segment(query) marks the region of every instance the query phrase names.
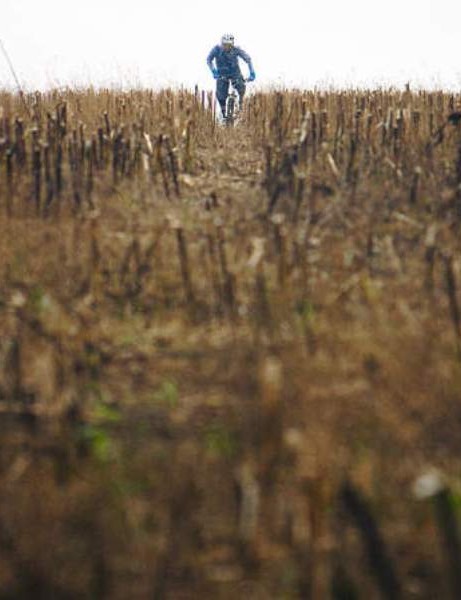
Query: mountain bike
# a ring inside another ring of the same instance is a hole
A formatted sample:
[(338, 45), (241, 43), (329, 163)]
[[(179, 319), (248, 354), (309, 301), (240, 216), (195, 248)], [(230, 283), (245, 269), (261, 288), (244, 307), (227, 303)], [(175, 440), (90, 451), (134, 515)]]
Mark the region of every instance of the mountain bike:
[[(235, 123), (238, 117), (240, 112), (239, 107), (239, 96), (237, 91), (234, 85), (232, 79), (230, 82), (230, 87), (226, 102), (226, 116), (224, 120), (225, 125), (232, 127)], [(251, 79), (243, 79), (244, 83), (249, 83)]]

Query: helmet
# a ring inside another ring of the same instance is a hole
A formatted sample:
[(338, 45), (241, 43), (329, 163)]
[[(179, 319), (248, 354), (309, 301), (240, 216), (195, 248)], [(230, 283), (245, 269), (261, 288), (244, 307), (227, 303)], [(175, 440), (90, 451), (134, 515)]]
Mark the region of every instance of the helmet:
[(233, 46), (235, 42), (234, 36), (231, 34), (224, 34), (221, 39), (222, 46), (223, 45), (231, 45)]

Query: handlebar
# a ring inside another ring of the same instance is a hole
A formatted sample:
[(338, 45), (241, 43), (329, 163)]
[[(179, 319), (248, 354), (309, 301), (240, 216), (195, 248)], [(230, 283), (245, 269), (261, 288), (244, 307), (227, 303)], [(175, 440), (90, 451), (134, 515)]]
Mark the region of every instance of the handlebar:
[[(232, 82), (234, 78), (232, 77), (225, 76), (221, 76), (217, 78), (218, 81), (221, 80), (223, 81), (228, 80)], [(251, 83), (255, 81), (248, 78), (242, 78), (243, 82), (247, 83)]]

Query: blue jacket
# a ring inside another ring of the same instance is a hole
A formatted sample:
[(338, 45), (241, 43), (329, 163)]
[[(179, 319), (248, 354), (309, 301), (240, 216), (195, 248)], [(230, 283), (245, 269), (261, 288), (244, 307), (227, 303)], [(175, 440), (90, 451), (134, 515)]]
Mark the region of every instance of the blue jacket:
[(210, 69), (213, 70), (213, 61), (215, 61), (217, 70), (220, 77), (242, 77), (239, 64), (239, 58), (243, 59), (248, 65), (250, 72), (254, 70), (250, 56), (239, 47), (234, 47), (227, 51), (220, 45), (216, 45), (211, 51), (207, 59), (207, 63)]

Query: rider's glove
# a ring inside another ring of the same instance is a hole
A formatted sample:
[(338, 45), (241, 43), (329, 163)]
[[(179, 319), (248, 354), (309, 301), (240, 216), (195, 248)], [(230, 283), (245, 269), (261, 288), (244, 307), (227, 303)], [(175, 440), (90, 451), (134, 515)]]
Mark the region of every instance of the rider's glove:
[(218, 79), (219, 78), (219, 74), (217, 69), (215, 68), (212, 69), (212, 74), (214, 78), (214, 79)]
[(250, 82), (255, 81), (256, 77), (256, 75), (254, 71), (251, 71), (250, 73), (249, 80)]

